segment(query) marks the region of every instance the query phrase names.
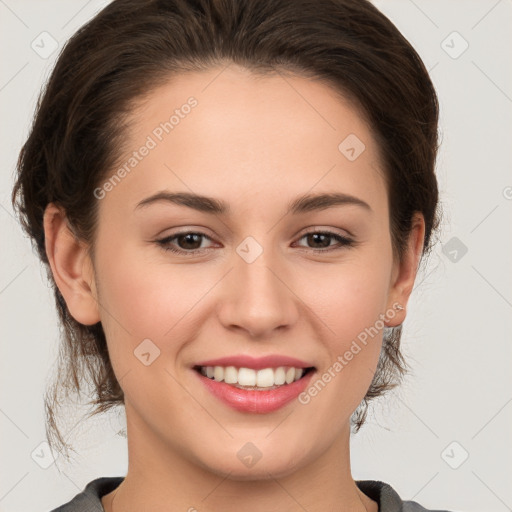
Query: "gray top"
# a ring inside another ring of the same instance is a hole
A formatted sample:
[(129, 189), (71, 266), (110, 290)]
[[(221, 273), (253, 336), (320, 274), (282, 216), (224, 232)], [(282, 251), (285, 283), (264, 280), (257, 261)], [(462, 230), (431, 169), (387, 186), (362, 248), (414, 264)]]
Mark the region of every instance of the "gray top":
[[(104, 512), (101, 501), (101, 497), (107, 494), (116, 488), (124, 479), (124, 477), (101, 477), (88, 483), (84, 490), (78, 494), (70, 501), (50, 512)], [(390, 485), (380, 481), (368, 480), (355, 481), (361, 491), (373, 500), (377, 502), (379, 506), (379, 512), (449, 512), (444, 510), (434, 510), (426, 509), (414, 501), (403, 501), (396, 492)]]

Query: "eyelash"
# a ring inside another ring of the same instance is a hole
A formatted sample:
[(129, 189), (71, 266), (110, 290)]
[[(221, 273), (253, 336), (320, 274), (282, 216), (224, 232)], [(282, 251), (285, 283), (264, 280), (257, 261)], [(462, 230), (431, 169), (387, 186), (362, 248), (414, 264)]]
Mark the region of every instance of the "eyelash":
[[(212, 240), (209, 236), (203, 233), (194, 231), (183, 231), (185, 232), (176, 233), (170, 236), (160, 240), (156, 240), (156, 242), (163, 250), (182, 255), (192, 255), (205, 252), (210, 250), (210, 248), (197, 249), (189, 250), (177, 249), (170, 244), (171, 241), (181, 236), (185, 236), (191, 234), (201, 236), (209, 240)], [(338, 241), (340, 245), (339, 246), (325, 249), (317, 249), (311, 248), (310, 250), (315, 253), (324, 253), (339, 250), (345, 247), (351, 247), (355, 245), (355, 241), (351, 239), (333, 232), (317, 230), (308, 232), (301, 236), (299, 241), (309, 235), (320, 234), (326, 235), (331, 237)], [(302, 248), (308, 249), (306, 246)]]

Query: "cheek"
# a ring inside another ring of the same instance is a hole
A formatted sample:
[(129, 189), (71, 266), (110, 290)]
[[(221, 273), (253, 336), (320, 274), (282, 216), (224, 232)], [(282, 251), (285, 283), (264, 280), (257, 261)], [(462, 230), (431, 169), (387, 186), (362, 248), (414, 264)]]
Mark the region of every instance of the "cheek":
[[(141, 250), (124, 248), (120, 246), (115, 250), (115, 258), (107, 250), (102, 254), (103, 258), (98, 257), (99, 300), (101, 305), (101, 319), (106, 335), (109, 352), (113, 368), (118, 379), (130, 372), (137, 382), (145, 383), (154, 370), (176, 358), (183, 344), (180, 340), (191, 339), (197, 327), (194, 323), (194, 313), (202, 299), (214, 283), (213, 275), (205, 279), (205, 273), (198, 273), (193, 265), (168, 265), (161, 262), (149, 261), (141, 256)], [(149, 352), (152, 362), (150, 367), (144, 366), (143, 354)], [(122, 386), (129, 385), (127, 380)]]
[(305, 410), (314, 410), (316, 428), (325, 430), (329, 424), (332, 433), (339, 430), (364, 397), (374, 376), (382, 344), (383, 322), (378, 316), (385, 312), (387, 282), (386, 273), (378, 270), (369, 271), (367, 267), (359, 272), (352, 266), (349, 272), (340, 272), (324, 284), (322, 293), (310, 291), (308, 296), (317, 298), (312, 307), (321, 319), (322, 339), (326, 351), (320, 368), (299, 402), (305, 406)]
[(335, 423), (346, 421), (348, 413), (355, 409), (364, 396), (373, 378), (381, 349), (384, 324), (381, 314), (385, 314), (392, 266), (392, 257), (391, 248), (383, 244), (348, 256), (341, 264), (317, 267), (322, 270), (314, 273), (315, 279), (305, 284), (301, 296), (309, 298), (308, 305), (321, 320), (318, 325), (321, 330), (326, 356), (318, 373), (304, 397), (304, 404), (309, 400), (322, 412), (319, 417), (328, 418)]
[(133, 338), (161, 338), (172, 330), (179, 320), (187, 315), (198, 301), (206, 294), (211, 285), (205, 278), (205, 272), (199, 273), (195, 265), (178, 265), (166, 264), (163, 258), (158, 262), (150, 261), (142, 256), (143, 251), (135, 248), (116, 251), (115, 262), (106, 254), (100, 269), (102, 286), (100, 299), (110, 315), (106, 315), (107, 323), (112, 323), (114, 317)]
[(309, 277), (301, 283), (299, 295), (314, 312), (321, 321), (326, 332), (340, 348), (366, 328), (373, 326), (381, 314), (385, 312), (389, 290), (391, 266), (391, 258), (374, 256), (370, 258), (361, 255), (355, 255), (339, 264), (327, 265), (321, 265), (309, 273)]

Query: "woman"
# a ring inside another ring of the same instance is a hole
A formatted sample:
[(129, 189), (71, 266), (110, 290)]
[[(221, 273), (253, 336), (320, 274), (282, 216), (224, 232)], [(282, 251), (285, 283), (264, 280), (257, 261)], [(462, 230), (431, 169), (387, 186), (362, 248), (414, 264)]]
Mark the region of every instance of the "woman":
[(65, 334), (58, 382), (47, 398), (49, 433), (53, 445), (66, 450), (55, 412), (62, 389), (94, 383), (96, 413), (122, 403), (126, 410), (129, 465), (126, 477), (96, 479), (59, 511), (269, 510), (364, 511), (426, 510), (415, 502), (403, 501), (389, 483), (352, 480), (350, 465), (349, 436), (364, 424), (368, 402), (398, 384), (405, 367), (400, 351), (401, 326), (421, 258), (428, 252), (438, 222), (435, 166), (438, 111), (436, 94), (421, 59), (390, 21), (366, 0), (179, 0), (157, 1), (115, 0), (73, 36), (62, 53), (39, 104), (32, 130), (21, 152), (13, 198), (22, 221), (48, 269)]

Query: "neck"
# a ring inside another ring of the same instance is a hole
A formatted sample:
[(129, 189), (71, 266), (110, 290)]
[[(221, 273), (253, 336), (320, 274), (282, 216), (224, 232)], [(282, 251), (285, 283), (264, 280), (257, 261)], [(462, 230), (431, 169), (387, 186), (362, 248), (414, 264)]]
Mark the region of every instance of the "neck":
[(329, 510), (340, 512), (378, 512), (378, 505), (358, 489), (350, 473), (349, 425), (344, 429), (342, 435), (322, 454), (313, 461), (285, 474), (270, 473), (261, 468), (257, 479), (236, 479), (229, 473), (216, 473), (199, 462), (194, 463), (189, 456), (185, 458), (178, 447), (170, 447), (141, 421), (134, 416), (130, 417), (127, 410), (127, 424), (129, 460), (127, 476), (117, 489), (102, 499), (106, 512), (133, 512), (144, 509), (160, 512), (186, 511), (193, 512), (235, 511), (256, 512), (263, 510), (285, 512), (319, 512)]

